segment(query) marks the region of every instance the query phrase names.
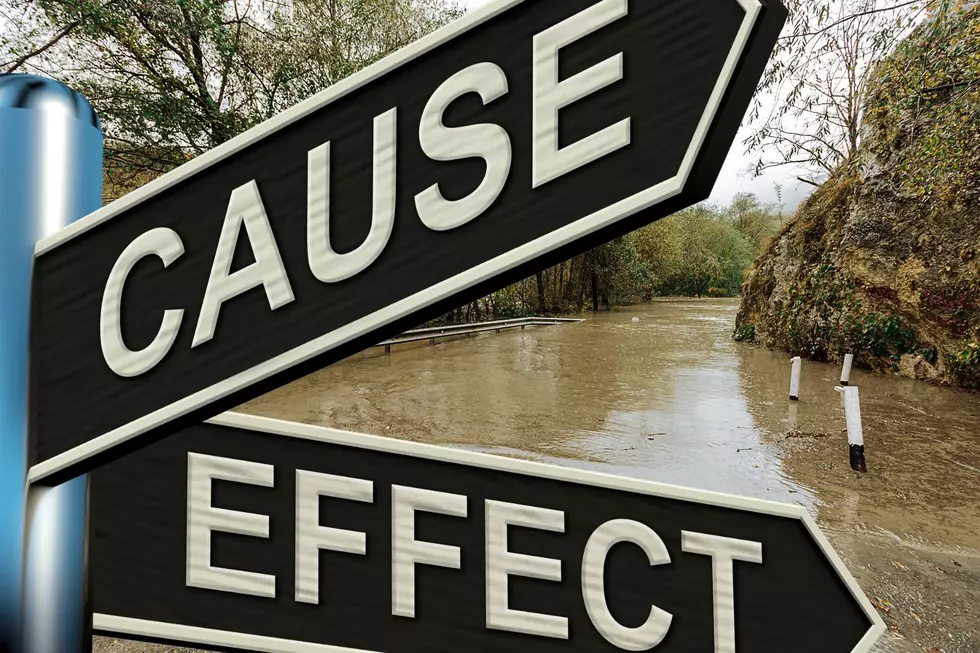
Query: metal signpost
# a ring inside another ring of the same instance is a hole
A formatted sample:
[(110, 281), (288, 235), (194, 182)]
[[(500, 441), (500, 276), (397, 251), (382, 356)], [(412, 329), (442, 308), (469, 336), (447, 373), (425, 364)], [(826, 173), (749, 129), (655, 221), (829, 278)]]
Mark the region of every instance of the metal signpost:
[(0, 75), (0, 653), (74, 652), (91, 642), (86, 611), (85, 544), (85, 510), (88, 478), (81, 476), (59, 486), (25, 488), (26, 437), (28, 432), (27, 393), (29, 323), (45, 319), (44, 315), (30, 314), (32, 256), (36, 242), (102, 206), (102, 172), (103, 142), (99, 118), (86, 100), (60, 83), (31, 75)]
[(496, 0), (40, 242), (36, 250), (33, 301), (38, 316), (31, 333), (29, 481), (55, 484), (384, 340), (472, 299), (708, 197), (787, 15), (778, 0)]
[(719, 653), (847, 653), (867, 651), (886, 626), (803, 507), (735, 497), (549, 465), (226, 412), (98, 469), (92, 475), (92, 572), (98, 580), (93, 625), (98, 632), (201, 646), (271, 652), (366, 653), (699, 651)]

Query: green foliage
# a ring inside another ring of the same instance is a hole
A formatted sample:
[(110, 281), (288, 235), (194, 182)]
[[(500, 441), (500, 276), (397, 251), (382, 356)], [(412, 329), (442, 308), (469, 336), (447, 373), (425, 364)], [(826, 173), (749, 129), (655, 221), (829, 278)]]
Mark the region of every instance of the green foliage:
[(756, 328), (754, 324), (750, 323), (738, 325), (732, 338), (737, 342), (756, 343)]
[[(980, 5), (953, 11), (942, 11), (922, 25), (885, 60), (876, 68), (874, 84), (868, 97), (866, 119), (876, 156), (893, 163), (889, 173), (895, 183), (909, 196), (924, 199), (934, 199), (949, 203), (975, 193), (980, 185), (980, 149), (976, 148), (978, 119), (980, 115)], [(894, 156), (900, 149), (901, 157)]]
[(753, 194), (738, 194), (726, 210), (710, 205), (700, 205), (681, 211), (637, 232), (635, 236), (639, 253), (648, 264), (651, 292), (656, 295), (736, 296), (745, 278), (745, 272), (779, 227), (779, 217), (772, 208), (761, 206)]
[(440, 318), (432, 324), (452, 323), (533, 315), (557, 315), (585, 310), (602, 310), (649, 300), (656, 296), (691, 296), (730, 297), (738, 295), (745, 278), (745, 271), (779, 228), (780, 216), (773, 208), (761, 205), (753, 194), (740, 194), (725, 208), (704, 204), (691, 207), (551, 268)]
[(934, 346), (925, 346), (916, 350), (914, 353), (922, 358), (930, 364), (935, 365), (938, 360), (938, 349)]
[[(933, 369), (915, 365), (915, 374), (980, 390), (980, 343), (980, 265), (977, 260), (976, 210), (980, 180), (980, 7), (975, 0), (928, 0), (926, 20), (913, 29), (883, 59), (865, 58), (872, 67), (861, 113), (848, 113), (848, 121), (860, 127), (861, 141), (848, 143), (851, 153), (825, 169), (829, 178), (800, 208), (791, 224), (782, 232), (779, 250), (771, 250), (757, 265), (738, 316), (736, 336), (743, 337), (742, 322), (757, 326), (756, 338), (770, 346), (820, 360), (838, 360), (845, 353), (855, 353), (857, 364), (879, 370), (897, 369), (903, 355), (921, 356)], [(819, 135), (833, 145), (834, 132), (814, 131), (815, 123), (794, 126), (796, 146)], [(802, 80), (801, 93), (775, 112), (777, 116), (794, 115), (811, 84)], [(792, 0), (802, 12), (820, 12), (833, 0), (821, 0), (808, 4)], [(881, 17), (901, 4), (875, 3)], [(829, 89), (826, 107), (842, 96)], [(857, 48), (865, 37), (855, 32), (853, 42)], [(826, 160), (803, 156), (811, 164)], [(864, 76), (863, 63), (852, 70)], [(793, 23), (803, 25), (808, 19), (796, 18)]]
[(0, 54), (6, 61), (5, 72), (33, 72), (50, 76), (82, 92), (93, 104), (103, 120), (107, 171), (106, 200), (112, 199), (209, 150), (461, 15), (461, 10), (450, 0), (259, 0), (252, 2), (217, 0), (0, 0), (4, 18), (16, 24), (0, 36)]
[(963, 349), (947, 357), (947, 363), (953, 373), (964, 386), (973, 389), (980, 389), (980, 343), (975, 342), (971, 343), (965, 343)]
[(902, 355), (910, 353), (914, 350), (916, 342), (916, 332), (904, 324), (901, 319), (895, 316), (870, 313), (852, 321), (846, 325), (843, 334), (845, 347), (854, 352), (856, 357), (867, 354), (880, 358), (888, 358), (896, 365)]
[(646, 285), (648, 278), (647, 272), (648, 266), (646, 262), (640, 258), (634, 238), (625, 237), (613, 243), (602, 246), (601, 252), (616, 249), (606, 261), (609, 284), (608, 300), (610, 305), (625, 305), (634, 304), (647, 298)]
[[(773, 237), (777, 235), (782, 225), (782, 206), (763, 205), (754, 193), (740, 192), (735, 194), (726, 212), (736, 231), (753, 244), (759, 253), (764, 251)], [(781, 190), (778, 184), (775, 184), (777, 195), (781, 198)]]

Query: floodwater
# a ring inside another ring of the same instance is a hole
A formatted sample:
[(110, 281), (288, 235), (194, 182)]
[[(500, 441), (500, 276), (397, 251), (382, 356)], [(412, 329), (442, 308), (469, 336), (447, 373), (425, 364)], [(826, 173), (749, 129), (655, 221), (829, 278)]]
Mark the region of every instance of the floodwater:
[(852, 371), (851, 382), (859, 387), (868, 473), (850, 471), (844, 416), (838, 392), (839, 367), (804, 361), (799, 403), (788, 400), (790, 363), (787, 355), (731, 341), (738, 300), (670, 300), (591, 316), (580, 322), (397, 346), (387, 355), (377, 347), (242, 406), (240, 411), (283, 419), (550, 462), (698, 488), (799, 504), (809, 509), (891, 629), (876, 652), (980, 653), (980, 396), (895, 377)]

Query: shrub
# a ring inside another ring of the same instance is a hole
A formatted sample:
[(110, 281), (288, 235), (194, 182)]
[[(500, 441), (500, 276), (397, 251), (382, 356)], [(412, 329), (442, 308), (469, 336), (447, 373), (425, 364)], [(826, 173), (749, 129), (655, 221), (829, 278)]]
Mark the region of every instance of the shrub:
[(948, 356), (947, 361), (951, 371), (956, 378), (966, 387), (973, 389), (980, 389), (980, 343), (967, 343), (962, 350), (954, 354)]
[(746, 323), (737, 327), (733, 336), (733, 339), (737, 342), (756, 343), (756, 329), (754, 324), (750, 323)]

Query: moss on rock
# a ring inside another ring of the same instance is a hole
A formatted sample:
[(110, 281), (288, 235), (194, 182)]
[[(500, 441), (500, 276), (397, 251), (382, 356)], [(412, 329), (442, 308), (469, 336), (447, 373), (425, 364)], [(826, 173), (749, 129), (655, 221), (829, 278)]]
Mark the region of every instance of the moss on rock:
[[(854, 353), (856, 365), (980, 390), (980, 131), (980, 6), (949, 21), (924, 25), (876, 69), (870, 87), (860, 157), (837, 172), (809, 197), (748, 273), (734, 336), (738, 341), (752, 339), (768, 347), (823, 361), (840, 361), (845, 353)], [(921, 79), (923, 87), (909, 87), (907, 79)], [(960, 86), (957, 79), (975, 81)]]

